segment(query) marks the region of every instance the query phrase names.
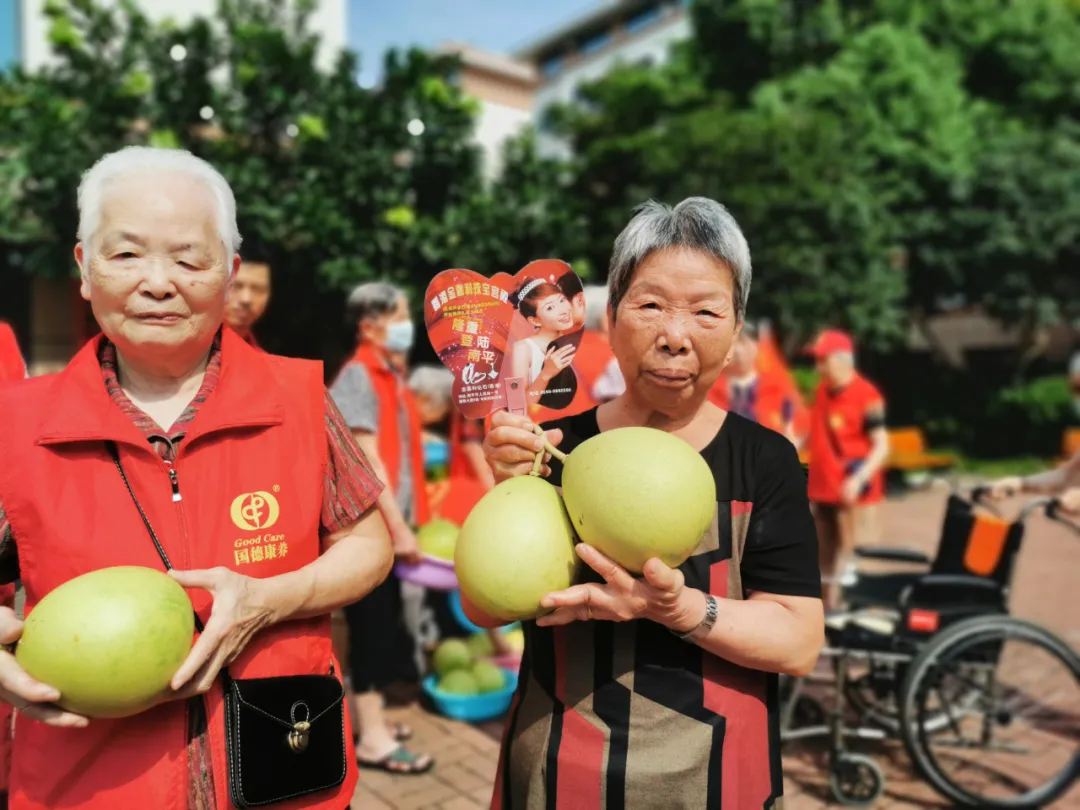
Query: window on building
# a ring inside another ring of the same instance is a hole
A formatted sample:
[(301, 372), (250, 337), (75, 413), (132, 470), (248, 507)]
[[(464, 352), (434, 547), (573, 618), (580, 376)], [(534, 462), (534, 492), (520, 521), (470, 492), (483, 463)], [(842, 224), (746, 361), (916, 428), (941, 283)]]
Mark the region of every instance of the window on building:
[(558, 74), (561, 70), (565, 62), (564, 56), (555, 56), (543, 60), (540, 67), (541, 73), (545, 78), (550, 78)]
[(21, 57), (20, 50), (21, 38), (19, 4), (16, 0), (0, 0), (0, 71), (4, 71), (19, 62)]
[(589, 38), (582, 43), (580, 50), (583, 55), (591, 55), (601, 50), (609, 45), (612, 40), (612, 35), (610, 31), (604, 31)]
[(627, 20), (624, 26), (625, 30), (628, 34), (635, 34), (649, 27), (662, 18), (663, 12), (661, 7), (658, 5), (644, 10)]

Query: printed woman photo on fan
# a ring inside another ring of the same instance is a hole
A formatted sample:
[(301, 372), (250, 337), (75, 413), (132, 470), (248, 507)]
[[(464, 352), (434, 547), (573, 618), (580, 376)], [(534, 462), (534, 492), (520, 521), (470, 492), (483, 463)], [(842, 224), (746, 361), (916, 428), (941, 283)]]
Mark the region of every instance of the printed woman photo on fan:
[(564, 398), (569, 402), (576, 391), (577, 381), (571, 366), (580, 340), (581, 324), (575, 320), (571, 298), (559, 283), (542, 278), (524, 277), (512, 297), (518, 315), (532, 328), (533, 334), (519, 338), (513, 345), (510, 354), (510, 376), (526, 379), (528, 383), (527, 397), (530, 404), (543, 400), (544, 406), (559, 407), (550, 400)]

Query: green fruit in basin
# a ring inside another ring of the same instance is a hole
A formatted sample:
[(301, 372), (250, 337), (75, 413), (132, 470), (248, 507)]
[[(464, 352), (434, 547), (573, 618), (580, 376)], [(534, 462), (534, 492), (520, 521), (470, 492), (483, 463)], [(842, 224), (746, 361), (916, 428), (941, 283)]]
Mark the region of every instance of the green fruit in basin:
[(464, 641), (456, 639), (449, 639), (439, 644), (432, 658), (432, 666), (437, 674), (444, 675), (456, 670), (467, 670), (472, 666), (473, 656), (468, 646)]
[(490, 638), (485, 631), (480, 633), (476, 633), (469, 637), (466, 643), (475, 658), (482, 658), (491, 656), (494, 652), (494, 647)]
[(533, 618), (547, 611), (540, 606), (540, 600), (547, 593), (568, 588), (573, 582), (580, 562), (574, 550), (575, 536), (560, 497), (553, 485), (538, 477), (526, 475), (504, 481), (485, 494), (468, 515), (461, 529), (455, 554), (455, 569), (462, 594), (489, 616), (506, 622)]
[(439, 690), (449, 694), (464, 696), (474, 696), (481, 693), (476, 679), (469, 670), (455, 670), (448, 673), (439, 680), (438, 685)]
[(480, 661), (473, 666), (472, 673), (480, 693), (494, 692), (504, 689), (507, 684), (507, 677), (504, 671), (496, 665), (488, 661)]
[(169, 682), (191, 650), (194, 632), (193, 605), (183, 588), (167, 574), (150, 568), (125, 566), (101, 569), (74, 578), (46, 594), (29, 613), (15, 655), (18, 664), (35, 679), (60, 691), (59, 707), (91, 718), (116, 718), (134, 715), (151, 707), (169, 691)]
[(563, 500), (579, 539), (600, 551), (634, 574), (640, 573), (648, 559), (656, 557), (672, 568), (681, 565), (700, 543), (716, 513), (716, 494), (714, 477), (705, 459), (683, 439), (653, 428), (631, 427), (607, 430), (583, 442), (565, 457), (562, 479)]
[(419, 547), (422, 552), (432, 557), (443, 560), (450, 561), (454, 560), (454, 551), (460, 529), (457, 525), (450, 521), (439, 518), (431, 521), (419, 529), (416, 534)]

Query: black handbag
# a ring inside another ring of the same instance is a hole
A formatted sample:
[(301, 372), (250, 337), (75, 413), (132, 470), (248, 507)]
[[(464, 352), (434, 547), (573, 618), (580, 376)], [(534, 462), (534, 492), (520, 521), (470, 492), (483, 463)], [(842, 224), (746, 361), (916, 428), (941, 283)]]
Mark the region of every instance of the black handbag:
[[(301, 675), (233, 680), (225, 667), (220, 672), (224, 688), (225, 741), (230, 799), (239, 808), (261, 807), (340, 786), (346, 777), (348, 744), (345, 738), (345, 689), (331, 667), (328, 675)], [(172, 566), (133, 490), (121, 465), (116, 445), (108, 441), (108, 449), (166, 569)], [(196, 613), (195, 624), (200, 633), (204, 628)]]

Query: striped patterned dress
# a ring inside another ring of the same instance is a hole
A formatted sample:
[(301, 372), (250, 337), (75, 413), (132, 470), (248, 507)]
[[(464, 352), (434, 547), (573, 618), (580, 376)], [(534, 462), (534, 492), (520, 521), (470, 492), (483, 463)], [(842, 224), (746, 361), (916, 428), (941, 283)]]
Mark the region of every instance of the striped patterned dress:
[[(777, 676), (737, 666), (677, 638), (659, 624), (639, 620), (622, 623), (594, 621), (548, 629), (525, 622), (526, 646), (519, 686), (507, 725), (491, 807), (495, 810), (706, 810), (781, 810), (783, 785), (779, 744)], [(717, 435), (702, 453), (714, 471), (718, 497), (714, 522), (689, 560), (681, 567), (688, 585), (724, 598), (741, 599), (751, 591), (821, 597), (816, 538), (806, 495), (805, 477), (793, 446), (781, 435), (731, 413)], [(546, 425), (564, 430), (563, 449), (568, 451), (599, 431), (594, 410)], [(558, 486), (561, 470), (555, 461), (551, 481)], [(588, 568), (584, 579), (601, 580)]]

